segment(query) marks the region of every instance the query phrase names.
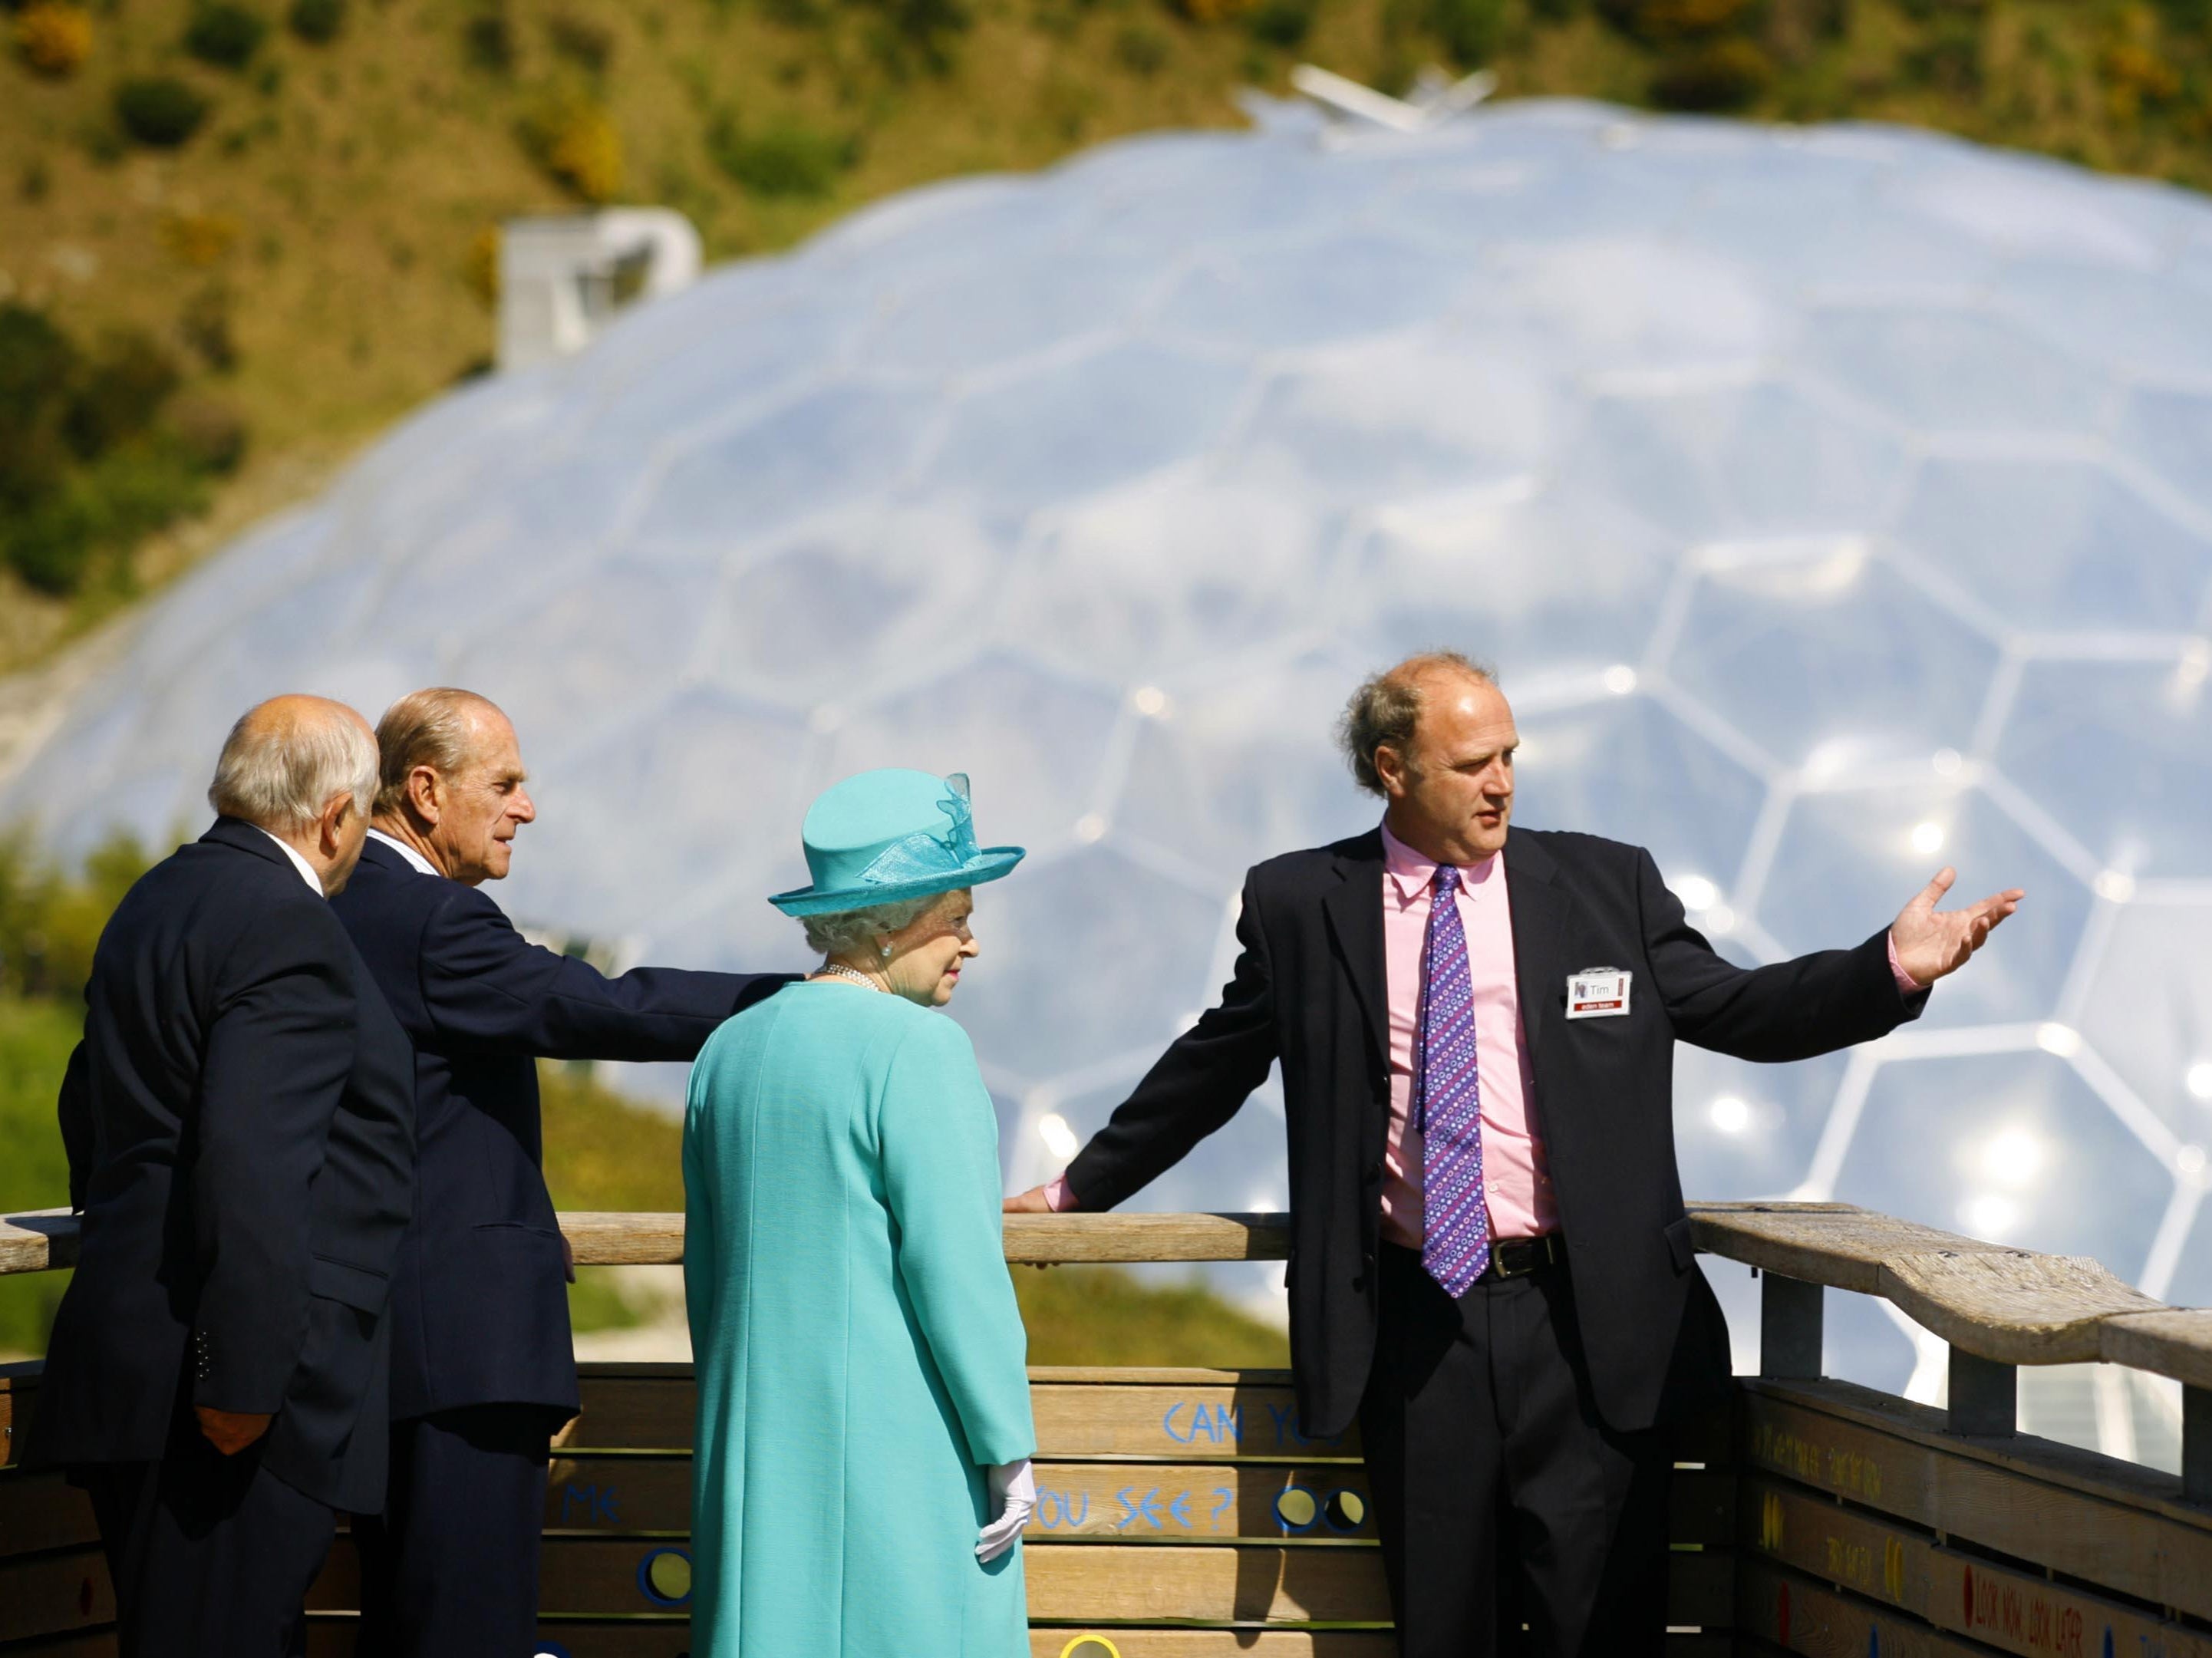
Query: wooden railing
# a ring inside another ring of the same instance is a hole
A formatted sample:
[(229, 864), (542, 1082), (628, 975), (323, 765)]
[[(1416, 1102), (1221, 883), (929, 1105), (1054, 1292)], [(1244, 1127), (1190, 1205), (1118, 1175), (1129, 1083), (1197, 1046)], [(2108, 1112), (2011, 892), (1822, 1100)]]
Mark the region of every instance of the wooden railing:
[[(1676, 1430), (1670, 1588), (1672, 1658), (1784, 1651), (1839, 1658), (1884, 1654), (2080, 1658), (2212, 1658), (2212, 1312), (2161, 1308), (2092, 1262), (1990, 1245), (1841, 1205), (1709, 1204), (1692, 1206), (1698, 1248), (1762, 1273), (1761, 1375), (1743, 1378), (1725, 1412)], [(1280, 1371), (1033, 1370), (1041, 1502), (1025, 1539), (1034, 1658), (1387, 1658), (1394, 1649), (1357, 1442), (1306, 1439)], [(586, 1365), (583, 1412), (559, 1438), (546, 1513), (543, 1649), (580, 1658), (673, 1658), (686, 1651), (691, 1386), (688, 1365)], [(84, 1503), (56, 1477), (0, 1467), (0, 1653), (108, 1653), (112, 1601)], [(2124, 1364), (2183, 1384), (2185, 1467), (2179, 1478), (2015, 1433), (2015, 1366), (2091, 1361)], [(1273, 1260), (1287, 1253), (1283, 1218), (1267, 1215), (1009, 1216), (1006, 1258), (1026, 1263)], [(1820, 1376), (1826, 1289), (1882, 1297), (1950, 1344), (1949, 1409), (1942, 1412)], [(673, 1264), (682, 1256), (679, 1215), (563, 1215), (580, 1264)], [(0, 1218), (0, 1272), (44, 1270), (74, 1259), (75, 1222), (52, 1212)], [(356, 1566), (343, 1536), (314, 1594), (316, 1653), (348, 1653)], [(0, 1367), (0, 1464), (12, 1461), (13, 1428), (35, 1404), (37, 1365)]]

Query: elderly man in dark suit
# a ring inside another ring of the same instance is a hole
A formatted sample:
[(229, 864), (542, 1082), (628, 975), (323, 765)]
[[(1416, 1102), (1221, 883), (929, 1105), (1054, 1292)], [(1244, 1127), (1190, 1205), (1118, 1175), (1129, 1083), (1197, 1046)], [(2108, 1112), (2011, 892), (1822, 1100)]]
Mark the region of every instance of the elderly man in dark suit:
[(376, 1508), (386, 1476), (387, 1282), (410, 1202), (412, 1089), (407, 1042), (328, 904), (359, 859), (376, 780), (376, 747), (365, 721), (351, 709), (313, 697), (282, 697), (251, 710), (228, 734), (209, 795), (218, 821), (137, 882), (101, 933), (88, 986), (85, 1037), (70, 1062), (59, 1106), (75, 1206), (83, 1212), (80, 1264), (60, 1305), (23, 1461), (64, 1467), (90, 1493), (114, 1584), (124, 1654), (261, 1658), (305, 1651), (304, 1596), (331, 1546), (337, 1510)]
[(480, 885), (508, 873), (515, 832), (536, 817), (514, 726), (493, 703), (469, 691), (435, 688), (403, 697), (380, 721), (380, 781), (368, 849), (337, 911), (413, 1042), (419, 1152), (416, 1207), (394, 1275), (393, 1459), (386, 1504), (357, 1522), (364, 1571), (360, 1651), (383, 1658), (520, 1656), (535, 1650), (538, 1556), (550, 1432), (580, 1407), (565, 1285), (573, 1275), (542, 1172), (537, 1059), (690, 1060), (724, 1018), (789, 982), (789, 975), (739, 975), (646, 968), (609, 980), (583, 962), (526, 942)]
[(1174, 1044), (1055, 1182), (1009, 1200), (1009, 1209), (1109, 1208), (1125, 1200), (1227, 1120), (1281, 1061), (1291, 1187), (1291, 1335), (1303, 1426), (1324, 1437), (1359, 1421), (1401, 1650), (1409, 1658), (1474, 1658), (1502, 1651), (1606, 1658), (1659, 1654), (1663, 1630), (1667, 1423), (1714, 1392), (1727, 1373), (1726, 1328), (1694, 1259), (1674, 1156), (1670, 1087), (1677, 1040), (1763, 1062), (1799, 1059), (1878, 1036), (1918, 1014), (1932, 981), (1958, 969), (2023, 896), (2014, 890), (1939, 915), (1948, 869), (1864, 944), (1747, 971), (1727, 963), (1692, 928), (1644, 850), (1584, 835), (1510, 829), (1517, 736), (1510, 707), (1488, 673), (1455, 653), (1431, 653), (1376, 676), (1352, 698), (1342, 733), (1358, 780), (1387, 803), (1379, 829), (1255, 866), (1243, 890), (1237, 967), (1221, 1001)]

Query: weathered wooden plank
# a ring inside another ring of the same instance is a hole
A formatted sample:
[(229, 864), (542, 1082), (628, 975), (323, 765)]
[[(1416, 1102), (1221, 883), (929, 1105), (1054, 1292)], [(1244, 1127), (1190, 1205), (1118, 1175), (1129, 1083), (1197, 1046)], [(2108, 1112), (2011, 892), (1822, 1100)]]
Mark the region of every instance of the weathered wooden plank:
[(76, 1265), (80, 1224), (66, 1207), (52, 1209), (11, 1212), (0, 1215), (0, 1274), (47, 1270)]
[(99, 1540), (89, 1499), (84, 1491), (70, 1486), (59, 1471), (33, 1473), (12, 1470), (0, 1473), (0, 1558), (58, 1548), (96, 1545)]
[(1743, 1439), (1747, 1467), (1807, 1485), (1961, 1540), (2045, 1565), (2086, 1584), (2202, 1617), (2212, 1617), (2212, 1518), (2179, 1506), (2177, 1479), (2025, 1436), (2002, 1442), (1957, 1441), (1942, 1433), (1943, 1413), (1832, 1381), (1820, 1383), (1747, 1383)]
[(1209, 1546), (1042, 1544), (1024, 1546), (1030, 1612), (1033, 1619), (1066, 1621), (1190, 1619), (1218, 1622), (1389, 1622), (1389, 1613), (1379, 1550), (1362, 1546), (1297, 1548), (1271, 1545)]
[(1009, 1214), (1004, 1218), (1004, 1249), (1008, 1261), (1034, 1263), (1249, 1260), (1283, 1260), (1288, 1255), (1289, 1218), (1282, 1213), (1213, 1214), (1127, 1212), (1123, 1213)]
[(1738, 1570), (1737, 1638), (1771, 1643), (1775, 1650), (1820, 1658), (1989, 1658), (1991, 1649), (1932, 1630), (1926, 1625), (1808, 1577), (1748, 1557)]
[(2212, 1389), (2212, 1309), (2169, 1309), (2116, 1315), (2101, 1325), (2100, 1357), (2106, 1362), (2132, 1366), (2182, 1381), (2186, 1385)]
[[(112, 1625), (68, 1635), (10, 1644), (5, 1649), (9, 1658), (118, 1658), (118, 1646)], [(349, 1650), (345, 1658), (352, 1658)]]
[(685, 1219), (682, 1212), (562, 1212), (557, 1218), (561, 1230), (570, 1244), (578, 1265), (665, 1265), (682, 1263)]
[(1945, 1248), (1972, 1253), (2000, 1248), (1848, 1205), (1726, 1204), (1689, 1205), (1694, 1241), (1700, 1250), (1797, 1280), (1872, 1295), (1880, 1294), (1880, 1268), (1886, 1260)]
[(97, 1547), (0, 1560), (0, 1642), (80, 1631), (113, 1622), (114, 1601), (105, 1558)]
[(1989, 1248), (1968, 1251), (1948, 1248), (1890, 1257), (1881, 1266), (1878, 1292), (1930, 1332), (1978, 1357), (2009, 1365), (2094, 1362), (2100, 1356), (2100, 1324), (2106, 1317), (2158, 1309), (2162, 1304), (2125, 1284), (2094, 1260)]
[(2212, 1637), (2063, 1582), (1942, 1546), (1930, 1533), (1786, 1484), (1753, 1478), (1744, 1484), (1744, 1549), (1952, 1632), (1968, 1636), (2021, 1658), (2094, 1658), (2102, 1651), (2162, 1654), (2162, 1658), (2212, 1658)]
[(579, 1367), (582, 1411), (554, 1436), (556, 1448), (586, 1448), (602, 1449), (689, 1451), (693, 1445), (696, 1389), (690, 1365), (609, 1365)]
[(1309, 1438), (1298, 1426), (1294, 1395), (1288, 1388), (1193, 1383), (1181, 1386), (1033, 1386), (1031, 1400), (1041, 1455), (1054, 1457), (1120, 1456), (1156, 1457), (1182, 1461), (1226, 1458), (1351, 1459), (1359, 1455), (1356, 1427), (1334, 1439)]
[(1397, 1658), (1395, 1637), (1387, 1631), (1346, 1631), (1152, 1630), (1118, 1628), (1085, 1630), (1064, 1627), (1033, 1627), (1030, 1632), (1030, 1658)]

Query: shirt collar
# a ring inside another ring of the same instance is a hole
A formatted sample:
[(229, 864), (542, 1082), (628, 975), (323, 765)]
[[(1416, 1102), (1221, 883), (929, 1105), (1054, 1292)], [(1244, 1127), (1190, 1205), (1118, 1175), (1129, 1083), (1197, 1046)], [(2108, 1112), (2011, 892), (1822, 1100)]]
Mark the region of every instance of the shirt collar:
[(277, 835), (258, 825), (253, 825), (282, 850), (292, 865), (319, 898), (327, 897), (321, 883), (312, 866), (297, 849)]
[(368, 836), (392, 850), (420, 873), (434, 877), (438, 875), (438, 871), (414, 848), (396, 838), (372, 827), (368, 831)]
[[(1396, 838), (1385, 824), (1380, 829), (1384, 852), (1384, 865), (1388, 881), (1395, 889), (1401, 906), (1408, 905), (1432, 885), (1438, 865)], [(1471, 899), (1480, 899), (1492, 880), (1503, 872), (1503, 850), (1462, 870), (1462, 890)]]

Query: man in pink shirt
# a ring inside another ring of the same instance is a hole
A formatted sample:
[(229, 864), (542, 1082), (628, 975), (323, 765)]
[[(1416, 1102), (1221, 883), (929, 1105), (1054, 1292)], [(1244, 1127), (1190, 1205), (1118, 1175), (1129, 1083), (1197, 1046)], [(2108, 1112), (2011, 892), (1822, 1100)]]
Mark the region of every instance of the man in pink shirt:
[(1642, 849), (1583, 835), (1511, 829), (1515, 722), (1490, 673), (1454, 653), (1413, 657), (1363, 684), (1349, 703), (1341, 733), (1357, 780), (1387, 803), (1378, 830), (1256, 865), (1243, 889), (1237, 965), (1219, 1003), (1171, 1047), (1057, 1181), (1008, 1200), (1009, 1210), (1109, 1209), (1134, 1193), (1231, 1116), (1277, 1061), (1282, 1066), (1291, 1191), (1291, 1337), (1302, 1428), (1326, 1438), (1358, 1422), (1404, 1658), (1484, 1658), (1498, 1652), (1617, 1658), (1659, 1654), (1663, 1642), (1668, 1424), (1714, 1396), (1729, 1371), (1725, 1323), (1695, 1260), (1672, 1143), (1673, 1046), (1678, 1039), (1755, 1061), (1797, 1060), (1878, 1036), (1919, 1013), (1932, 982), (1960, 967), (2024, 896), (2015, 890), (1940, 914), (1948, 868), (1864, 944), (1747, 971), (1711, 950)]

